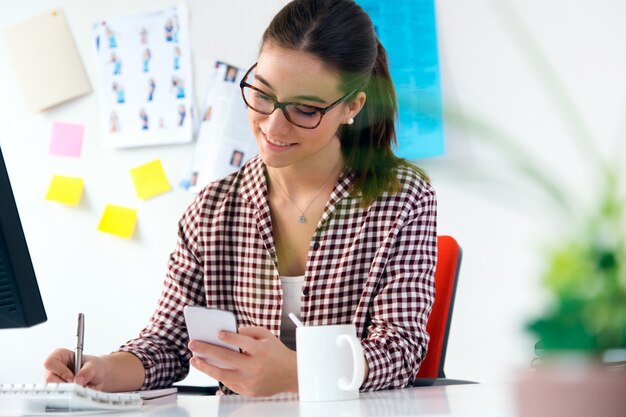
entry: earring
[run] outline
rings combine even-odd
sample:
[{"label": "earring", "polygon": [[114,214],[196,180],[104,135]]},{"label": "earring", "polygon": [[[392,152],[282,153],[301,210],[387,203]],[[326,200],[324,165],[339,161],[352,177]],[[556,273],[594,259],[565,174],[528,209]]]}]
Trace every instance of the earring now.
[{"label": "earring", "polygon": [[348,118],[346,122],[348,125],[352,125],[354,123],[354,119],[351,117],[349,118]]}]

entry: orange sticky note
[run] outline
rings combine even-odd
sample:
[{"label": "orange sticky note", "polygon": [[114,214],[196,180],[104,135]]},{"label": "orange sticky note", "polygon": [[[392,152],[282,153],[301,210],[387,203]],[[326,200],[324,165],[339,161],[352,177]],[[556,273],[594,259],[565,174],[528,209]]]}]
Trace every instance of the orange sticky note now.
[{"label": "orange sticky note", "polygon": [[147,199],[170,190],[172,188],[167,179],[160,160],[158,159],[132,169],[130,172],[139,198],[143,199]]},{"label": "orange sticky note", "polygon": [[98,230],[104,232],[128,239],[131,238],[137,221],[137,210],[119,206],[108,204],[105,208],[104,212],[101,218]]},{"label": "orange sticky note", "polygon": [[45,200],[59,202],[65,204],[74,206],[78,204],[82,196],[84,182],[82,178],[68,177],[64,176],[54,175],[51,182],[45,197]]}]

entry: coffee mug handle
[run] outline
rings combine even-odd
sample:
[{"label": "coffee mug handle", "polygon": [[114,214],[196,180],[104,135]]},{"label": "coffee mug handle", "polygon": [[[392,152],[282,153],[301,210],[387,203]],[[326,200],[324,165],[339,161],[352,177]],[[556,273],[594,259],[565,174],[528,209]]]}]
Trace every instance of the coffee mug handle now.
[{"label": "coffee mug handle", "polygon": [[341,390],[350,391],[358,390],[362,382],[364,371],[363,349],[359,340],[353,335],[342,334],[337,337],[336,342],[339,347],[346,341],[350,346],[352,351],[353,361],[353,371],[352,381],[348,382],[348,378],[342,377],[338,382],[338,386]]}]

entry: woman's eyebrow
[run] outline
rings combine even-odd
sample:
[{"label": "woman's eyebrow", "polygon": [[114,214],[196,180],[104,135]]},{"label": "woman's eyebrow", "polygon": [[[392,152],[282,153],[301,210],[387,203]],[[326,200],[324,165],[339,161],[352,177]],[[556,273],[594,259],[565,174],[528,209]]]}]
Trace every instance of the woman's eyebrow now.
[{"label": "woman's eyebrow", "polygon": [[300,95],[302,96],[297,96],[293,98],[296,99],[310,101],[317,102],[322,104],[326,104],[326,101],[316,96]]},{"label": "woman's eyebrow", "polygon": [[[326,101],[316,96],[305,95],[302,95],[294,97],[294,99],[310,101],[324,104],[328,103]],[[274,87],[261,75],[257,74],[256,73],[254,78],[255,78],[261,82],[263,84],[272,90],[275,91]]]},{"label": "woman's eyebrow", "polygon": [[258,79],[259,81],[271,89],[274,90],[274,89],[270,83],[262,76],[258,74],[255,74],[254,78]]}]

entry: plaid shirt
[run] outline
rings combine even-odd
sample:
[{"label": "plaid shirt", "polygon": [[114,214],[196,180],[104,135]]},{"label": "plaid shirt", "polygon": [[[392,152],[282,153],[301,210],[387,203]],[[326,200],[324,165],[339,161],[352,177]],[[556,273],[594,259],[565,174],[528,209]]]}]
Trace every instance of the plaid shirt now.
[{"label": "plaid shirt", "polygon": [[[425,355],[429,339],[426,326],[434,298],[434,274],[436,262],[436,197],[433,189],[408,167],[400,167],[397,172],[403,190],[394,194],[385,193],[368,208],[360,208],[360,198],[349,195],[355,177],[347,170],[340,176],[310,243],[302,296],[301,319],[305,325],[355,324],[369,367],[369,375],[360,390],[406,387],[412,382]],[[230,176],[210,184],[202,190],[180,220],[177,245],[170,257],[164,287],[156,310],[147,326],[137,338],[126,343],[120,350],[131,352],[142,360],[145,370],[144,389],[168,386],[187,375],[191,354],[187,347],[188,339],[182,308],[187,305],[200,305],[234,311],[240,326],[263,326],[279,337],[281,320],[282,294],[272,228],[264,163],[257,156]]]}]

